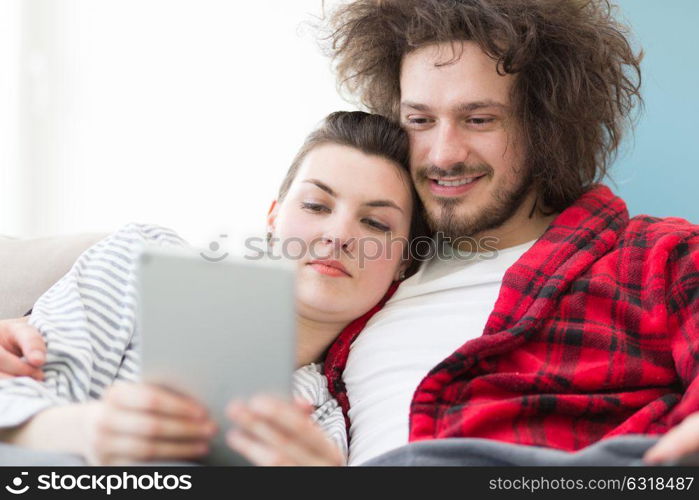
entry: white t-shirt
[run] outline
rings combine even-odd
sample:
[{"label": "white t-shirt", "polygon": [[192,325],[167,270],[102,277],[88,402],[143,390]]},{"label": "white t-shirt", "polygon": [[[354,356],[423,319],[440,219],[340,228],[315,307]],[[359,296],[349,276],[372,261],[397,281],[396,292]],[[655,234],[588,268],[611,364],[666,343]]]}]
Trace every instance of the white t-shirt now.
[{"label": "white t-shirt", "polygon": [[375,314],[352,345],[343,377],[346,387],[350,405],[349,415],[351,423],[349,465],[360,464],[382,453],[407,444],[410,404],[417,386],[430,370],[469,340],[480,336],[497,299],[504,274],[533,244],[533,241],[500,251],[477,254],[452,254],[445,258],[436,257],[423,264],[416,274],[403,282],[381,311]]}]

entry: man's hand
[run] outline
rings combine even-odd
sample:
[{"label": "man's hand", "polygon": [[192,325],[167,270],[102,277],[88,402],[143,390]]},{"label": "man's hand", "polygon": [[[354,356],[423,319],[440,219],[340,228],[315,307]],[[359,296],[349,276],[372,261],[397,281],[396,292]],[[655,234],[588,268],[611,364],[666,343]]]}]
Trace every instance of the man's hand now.
[{"label": "man's hand", "polygon": [[200,458],[208,453],[210,440],[216,432],[216,426],[208,417],[205,408],[192,399],[162,388],[144,384],[121,382],[110,387],[99,402],[90,403],[86,423],[86,441],[83,452],[89,464],[104,465],[123,464],[156,460],[191,459]]},{"label": "man's hand", "polygon": [[644,456],[644,461],[650,464],[677,460],[686,455],[699,453],[699,412],[691,414],[687,417],[678,425],[672,429],[666,434],[652,447],[648,450]]},{"label": "man's hand", "polygon": [[271,397],[259,396],[254,398],[247,404],[237,401],[230,403],[227,409],[227,416],[238,426],[227,434],[227,441],[229,446],[257,465],[286,466],[298,465],[313,466],[327,465],[332,466],[346,465],[346,459],[338,448],[310,418],[311,406],[305,403],[291,403]]},{"label": "man's hand", "polygon": [[28,317],[23,318],[0,320],[0,379],[19,376],[29,376],[38,380],[44,380],[44,375],[40,367],[44,364],[46,357],[46,346],[42,337],[38,330],[28,324]]}]

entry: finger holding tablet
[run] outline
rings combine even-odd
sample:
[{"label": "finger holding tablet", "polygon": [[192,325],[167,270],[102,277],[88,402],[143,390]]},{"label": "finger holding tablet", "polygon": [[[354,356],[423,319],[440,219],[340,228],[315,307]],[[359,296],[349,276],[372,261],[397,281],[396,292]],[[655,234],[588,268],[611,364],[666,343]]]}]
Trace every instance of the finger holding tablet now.
[{"label": "finger holding tablet", "polygon": [[100,401],[92,404],[88,415],[87,426],[88,439],[85,452],[91,464],[110,465],[157,460],[196,459],[206,455],[209,451],[211,438],[215,435],[217,428],[204,407],[191,398],[161,387],[142,383],[127,383],[121,382],[111,387]]}]

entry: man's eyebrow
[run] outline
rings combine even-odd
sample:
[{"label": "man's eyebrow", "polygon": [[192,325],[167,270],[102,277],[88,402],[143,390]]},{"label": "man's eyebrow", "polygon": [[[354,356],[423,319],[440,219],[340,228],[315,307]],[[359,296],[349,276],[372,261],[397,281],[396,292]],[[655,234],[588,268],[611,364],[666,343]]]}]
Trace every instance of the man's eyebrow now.
[{"label": "man's eyebrow", "polygon": [[457,110],[461,112],[469,112],[484,108],[495,107],[505,109],[508,107],[504,104],[493,100],[483,100],[464,104],[457,106]]},{"label": "man's eyebrow", "polygon": [[330,195],[334,197],[336,197],[337,196],[335,192],[326,184],[316,179],[308,179],[302,182],[309,183],[310,183],[316,186],[326,192]]},{"label": "man's eyebrow", "polygon": [[[394,208],[402,212],[404,211],[394,202],[390,200],[384,199],[382,200],[375,200],[364,203],[365,206],[374,207],[385,207]],[[307,179],[302,182],[312,184],[326,192],[333,197],[337,197],[337,194],[326,184],[319,180],[315,179]]]},{"label": "man's eyebrow", "polygon": [[401,103],[401,108],[409,108],[413,109],[417,111],[429,111],[430,109],[428,105],[413,102],[409,101],[404,101],[402,102]]},{"label": "man's eyebrow", "polygon": [[[494,107],[505,109],[507,109],[507,105],[494,100],[487,99],[483,100],[460,104],[455,107],[456,111],[461,112],[469,112],[483,108]],[[426,112],[430,111],[430,107],[425,104],[408,101],[401,102],[401,107],[408,108],[418,111]]]}]

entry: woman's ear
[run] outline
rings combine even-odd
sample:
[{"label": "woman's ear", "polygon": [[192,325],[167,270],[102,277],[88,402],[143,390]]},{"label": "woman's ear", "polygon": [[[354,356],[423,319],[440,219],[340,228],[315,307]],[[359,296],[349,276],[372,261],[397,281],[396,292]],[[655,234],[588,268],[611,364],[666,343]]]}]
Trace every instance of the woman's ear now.
[{"label": "woman's ear", "polygon": [[276,220],[277,215],[279,206],[277,200],[273,200],[268,211],[266,224],[267,228],[268,239],[270,239],[272,234],[274,233]]},{"label": "woman's ear", "polygon": [[406,271],[410,265],[410,261],[403,261],[399,267],[394,277],[394,281],[401,281],[405,279],[405,275]]}]

